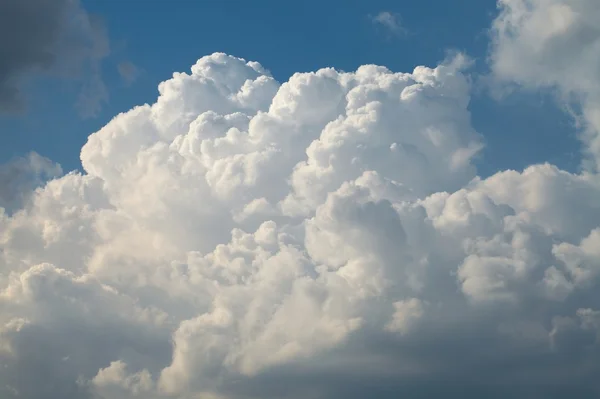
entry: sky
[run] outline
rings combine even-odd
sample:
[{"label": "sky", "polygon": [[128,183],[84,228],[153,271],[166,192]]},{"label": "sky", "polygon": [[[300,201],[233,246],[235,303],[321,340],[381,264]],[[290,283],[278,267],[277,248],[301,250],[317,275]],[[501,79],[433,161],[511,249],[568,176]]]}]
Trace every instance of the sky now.
[{"label": "sky", "polygon": [[[22,85],[27,95],[27,113],[2,115],[0,129],[6,141],[0,150],[0,160],[5,161],[33,150],[59,163],[68,171],[81,168],[78,152],[90,134],[96,131],[117,114],[139,104],[150,103],[157,97],[157,84],[168,78],[176,71],[186,71],[197,58],[217,51],[260,62],[281,82],[296,72],[310,72],[326,66],[351,71],[364,64],[384,65],[395,71],[409,71],[418,65],[432,66],[444,59],[449,51],[462,51],[475,59],[474,76],[484,75],[489,72],[485,61],[488,49],[490,23],[497,11],[495,0],[467,0],[456,2],[433,0],[423,2],[405,1],[320,1],[310,0],[295,4],[266,0],[249,3],[235,0],[220,1],[150,0],[141,5],[140,0],[104,1],[87,0],[82,3],[89,14],[101,21],[105,31],[102,35],[110,48],[98,63],[107,94],[94,115],[82,118],[77,104],[86,78],[71,79],[33,75]],[[483,93],[472,99],[473,124],[486,138],[485,158],[480,165],[483,175],[509,168],[521,169],[532,163],[550,161],[568,170],[577,171],[578,143],[573,135],[571,118],[559,111],[553,99],[537,93],[521,93],[499,100]],[[375,18],[383,12],[402,28],[396,31]],[[122,77],[119,67],[130,66],[130,77]],[[541,135],[548,139],[542,148],[535,143]]]},{"label": "sky", "polygon": [[431,398],[597,398],[600,394],[600,144],[600,5],[597,0],[313,1],[71,0],[0,0],[0,299],[0,396],[4,398],[108,399]]}]

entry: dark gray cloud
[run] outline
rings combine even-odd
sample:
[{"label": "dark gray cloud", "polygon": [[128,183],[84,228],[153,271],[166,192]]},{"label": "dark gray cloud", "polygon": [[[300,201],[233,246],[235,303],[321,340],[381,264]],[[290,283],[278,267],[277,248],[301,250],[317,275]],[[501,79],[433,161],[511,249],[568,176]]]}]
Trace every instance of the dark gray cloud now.
[{"label": "dark gray cloud", "polygon": [[109,54],[109,41],[105,30],[100,20],[86,12],[78,0],[1,0],[0,5],[0,112],[9,112],[22,111],[26,105],[26,97],[23,91],[23,84],[29,79],[38,74],[49,74],[76,79],[82,82],[83,89],[77,105],[83,116],[91,116],[96,114],[102,103],[107,101],[107,91],[101,76],[101,62]]}]

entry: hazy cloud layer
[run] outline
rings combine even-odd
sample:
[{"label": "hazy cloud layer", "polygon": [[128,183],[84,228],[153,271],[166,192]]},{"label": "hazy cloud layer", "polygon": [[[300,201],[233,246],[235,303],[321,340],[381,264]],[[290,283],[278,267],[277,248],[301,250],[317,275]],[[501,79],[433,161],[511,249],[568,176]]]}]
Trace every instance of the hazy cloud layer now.
[{"label": "hazy cloud layer", "polygon": [[[572,174],[548,164],[534,165],[523,171],[504,171],[482,180],[471,162],[481,148],[481,137],[472,129],[468,108],[470,88],[461,55],[434,68],[419,67],[410,73],[394,73],[383,67],[368,65],[346,74],[332,69],[296,74],[280,85],[260,64],[218,53],[201,58],[190,70],[160,84],[157,102],[122,113],[90,137],[80,153],[85,174],[71,173],[46,183],[15,214],[0,216],[0,357],[5,367],[0,376],[2,398],[153,398],[398,398],[459,397],[472,398],[589,398],[598,396],[600,312],[600,177],[595,173]],[[503,78],[518,82],[517,75],[506,72]]]},{"label": "hazy cloud layer", "polygon": [[78,76],[84,83],[77,105],[83,116],[94,116],[108,97],[107,91],[101,76],[101,61],[108,55],[109,49],[108,38],[100,21],[86,12],[77,0],[3,0],[0,4],[0,112],[22,111],[26,104],[26,99],[21,87],[27,80],[40,73],[58,74],[64,77]]}]

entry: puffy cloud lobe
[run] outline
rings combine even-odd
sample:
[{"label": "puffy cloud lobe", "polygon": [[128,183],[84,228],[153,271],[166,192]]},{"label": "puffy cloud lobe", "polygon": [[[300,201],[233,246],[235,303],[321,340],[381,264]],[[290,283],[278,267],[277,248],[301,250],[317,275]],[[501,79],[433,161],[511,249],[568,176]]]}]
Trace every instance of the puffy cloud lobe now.
[{"label": "puffy cloud lobe", "polygon": [[111,288],[103,285],[89,275],[78,277],[70,272],[46,263],[37,265],[20,274],[12,273],[8,277],[9,282],[2,293],[3,351],[1,355],[5,369],[2,378],[3,387],[15,392],[14,397],[40,398],[45,397],[91,397],[91,392],[80,377],[97,371],[96,362],[108,362],[114,357],[123,356],[148,365],[149,360],[144,359],[145,354],[150,350],[156,353],[161,352],[168,357],[168,346],[162,342],[168,335],[161,337],[160,327],[165,321],[165,314],[156,309],[137,307],[130,297],[121,296]]},{"label": "puffy cloud lobe", "polygon": [[146,394],[153,389],[153,382],[150,373],[145,369],[136,373],[127,375],[126,364],[121,361],[114,361],[107,367],[99,371],[92,381],[93,385],[101,389],[121,389],[121,391],[112,392],[107,394],[115,397],[123,395],[131,394],[135,396]]},{"label": "puffy cloud lobe", "polygon": [[559,397],[567,392],[587,396],[597,388],[598,276],[599,181],[596,174],[570,174],[550,165],[534,165],[522,172],[506,171],[481,180],[471,162],[482,144],[470,124],[468,78],[462,73],[466,61],[460,56],[435,68],[418,67],[411,73],[394,73],[382,67],[364,66],[350,73],[327,69],[295,75],[279,85],[261,65],[218,53],[200,59],[189,73],[179,73],[160,85],[158,101],[121,114],[88,139],[81,153],[85,174],[71,173],[46,183],[16,213],[0,216],[1,346],[6,371],[1,380],[5,397],[137,397],[218,398],[326,396],[330,397],[420,395],[454,395],[470,390],[474,396]]}]

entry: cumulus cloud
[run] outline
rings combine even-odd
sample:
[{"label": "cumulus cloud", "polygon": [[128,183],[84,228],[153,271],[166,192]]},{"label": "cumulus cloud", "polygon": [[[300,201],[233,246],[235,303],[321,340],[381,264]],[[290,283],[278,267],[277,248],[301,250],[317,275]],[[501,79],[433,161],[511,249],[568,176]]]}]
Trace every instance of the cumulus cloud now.
[{"label": "cumulus cloud", "polygon": [[598,394],[600,306],[598,288],[600,273],[600,178],[594,173],[571,174],[549,164],[533,165],[522,171],[503,171],[482,180],[472,162],[481,147],[481,138],[472,127],[468,108],[470,88],[464,57],[458,56],[433,68],[419,67],[409,73],[395,73],[381,66],[365,65],[350,73],[327,69],[295,75],[279,84],[262,65],[216,52],[199,60],[188,73],[177,73],[160,85],[157,101],[122,113],[90,137],[80,152],[84,173],[69,173],[45,183],[16,212],[0,214],[0,356],[5,367],[0,379],[3,398],[196,398],[417,397],[530,398],[593,397]]},{"label": "cumulus cloud", "polygon": [[95,17],[87,13],[78,0],[5,0],[0,3],[0,111],[13,111],[22,110],[25,105],[25,97],[22,91],[23,83],[34,74],[45,73],[82,77],[82,88],[77,105],[83,116],[94,116],[108,97],[107,90],[101,75],[101,62],[109,53],[108,37],[101,22]]}]

